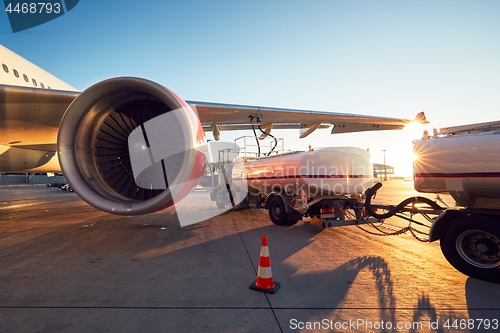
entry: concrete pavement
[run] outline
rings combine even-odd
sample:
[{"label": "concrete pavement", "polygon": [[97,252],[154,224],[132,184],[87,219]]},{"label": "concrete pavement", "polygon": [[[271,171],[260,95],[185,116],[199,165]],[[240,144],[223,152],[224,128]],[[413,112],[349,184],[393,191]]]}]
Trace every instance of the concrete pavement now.
[{"label": "concrete pavement", "polygon": [[[301,222],[290,228],[274,226],[263,209],[229,212],[197,224],[180,228],[173,209],[141,217],[119,217],[100,212],[84,203],[74,194],[38,186],[8,186],[0,189],[0,332],[491,332],[500,331],[500,285],[468,278],[452,268],[441,254],[438,243],[420,243],[409,235],[378,237],[364,233],[354,226],[326,229]],[[282,285],[275,295],[270,295],[250,290],[249,286],[255,279],[263,233],[268,236],[273,275]],[[393,180],[384,184],[377,197],[378,202],[394,203],[412,194],[411,183]],[[490,329],[483,320],[479,329],[479,319],[489,319]],[[468,325],[465,329],[459,327],[462,322]]]}]

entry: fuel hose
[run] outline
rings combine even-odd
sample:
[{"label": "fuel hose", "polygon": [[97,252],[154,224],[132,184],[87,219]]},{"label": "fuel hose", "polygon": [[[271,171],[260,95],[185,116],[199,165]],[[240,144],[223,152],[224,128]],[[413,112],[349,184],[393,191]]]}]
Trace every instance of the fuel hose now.
[{"label": "fuel hose", "polygon": [[440,206],[432,200],[425,197],[417,196],[408,198],[404,200],[396,206],[387,206],[388,212],[383,214],[379,214],[374,211],[374,208],[371,204],[371,200],[376,194],[377,190],[382,187],[382,183],[378,182],[372,187],[366,190],[365,193],[366,197],[365,202],[365,207],[368,214],[376,218],[382,219],[386,219],[393,216],[398,213],[401,212],[404,207],[414,202],[423,203],[427,204],[432,208],[438,210],[444,210],[444,208]]}]

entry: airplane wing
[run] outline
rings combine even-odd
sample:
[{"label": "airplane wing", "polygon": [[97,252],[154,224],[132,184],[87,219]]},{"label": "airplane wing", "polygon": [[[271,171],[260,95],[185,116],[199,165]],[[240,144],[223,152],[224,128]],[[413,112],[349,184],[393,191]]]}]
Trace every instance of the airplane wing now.
[{"label": "airplane wing", "polygon": [[33,150],[50,150],[55,147],[57,135],[57,130],[62,117],[70,103],[78,96],[78,92],[63,91],[16,86],[0,85],[0,144],[16,147],[23,147]]},{"label": "airplane wing", "polygon": [[[202,102],[194,101],[187,101],[197,114],[205,132],[213,131],[216,137],[220,136],[219,131],[252,129],[252,124],[260,124],[267,134],[273,129],[300,129],[300,138],[304,138],[319,128],[331,128],[331,134],[367,131],[400,129],[414,120],[342,113],[318,111],[264,107]],[[5,107],[0,109],[0,144],[12,146],[25,146],[30,149],[47,150],[46,144],[52,145],[56,144],[57,127],[68,105],[78,96],[78,92],[0,85],[0,104]],[[415,120],[421,123],[427,123],[424,114],[420,113]],[[28,129],[30,135],[26,135],[26,123],[34,125]],[[48,136],[53,136],[51,140],[47,141]]]},{"label": "airplane wing", "polygon": [[57,135],[60,122],[62,117],[70,103],[74,100],[78,93],[73,92],[14,86],[0,85],[0,172],[14,172],[28,170],[39,172],[48,172],[61,171],[55,155],[57,148]]},{"label": "airplane wing", "polygon": [[[220,131],[231,130],[241,130],[252,129],[252,123],[255,125],[259,124],[269,132],[271,128],[280,129],[300,129],[300,138],[304,138],[319,128],[332,128],[331,134],[366,131],[402,129],[407,124],[414,120],[351,114],[320,111],[274,108],[264,107],[187,101],[199,117],[205,132],[213,131],[216,138],[220,136]],[[427,123],[424,113],[419,113],[415,120],[422,123]]]},{"label": "airplane wing", "polygon": [[[57,136],[61,119],[69,105],[79,94],[79,92],[5,85],[0,85],[0,152],[0,171],[28,170],[58,171],[58,163],[54,162],[50,165],[49,160],[53,158],[56,150]],[[216,140],[220,140],[220,131],[252,129],[252,124],[261,126],[264,132],[261,137],[265,137],[273,129],[300,129],[300,137],[304,138],[319,128],[331,128],[331,134],[352,132],[401,129],[413,120],[342,113],[236,105],[188,101],[192,108],[197,113],[205,132],[212,132]],[[427,122],[422,112],[415,120],[422,123]]]}]

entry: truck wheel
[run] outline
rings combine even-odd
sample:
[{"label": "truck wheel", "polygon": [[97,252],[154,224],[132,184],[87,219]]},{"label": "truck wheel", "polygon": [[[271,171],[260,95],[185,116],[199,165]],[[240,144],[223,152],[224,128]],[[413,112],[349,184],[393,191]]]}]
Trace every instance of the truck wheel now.
[{"label": "truck wheel", "polygon": [[286,226],[290,226],[296,223],[298,220],[293,221],[289,221],[288,218],[283,200],[278,196],[274,196],[271,200],[269,204],[269,215],[271,220],[275,225]]},{"label": "truck wheel", "polygon": [[222,195],[222,190],[219,188],[215,188],[210,194],[211,200],[214,201],[215,201],[217,209],[222,209],[225,207],[225,203],[222,201],[218,201],[220,200],[218,199],[223,200]]},{"label": "truck wheel", "polygon": [[500,283],[500,220],[485,216],[468,216],[457,220],[456,222],[451,222],[453,225],[441,240],[440,245],[444,255],[451,265],[464,274],[476,278],[493,282]]}]

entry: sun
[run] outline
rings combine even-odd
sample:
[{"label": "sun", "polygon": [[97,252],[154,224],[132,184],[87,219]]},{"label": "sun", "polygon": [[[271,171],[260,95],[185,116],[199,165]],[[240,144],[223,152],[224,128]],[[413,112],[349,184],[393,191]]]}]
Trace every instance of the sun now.
[{"label": "sun", "polygon": [[413,141],[422,137],[424,129],[422,125],[417,123],[411,123],[399,132],[397,133],[393,133],[395,137],[392,144],[387,149],[387,164],[393,166],[395,171],[395,175],[407,177],[413,175],[413,162],[417,160],[418,156],[413,151]]}]

